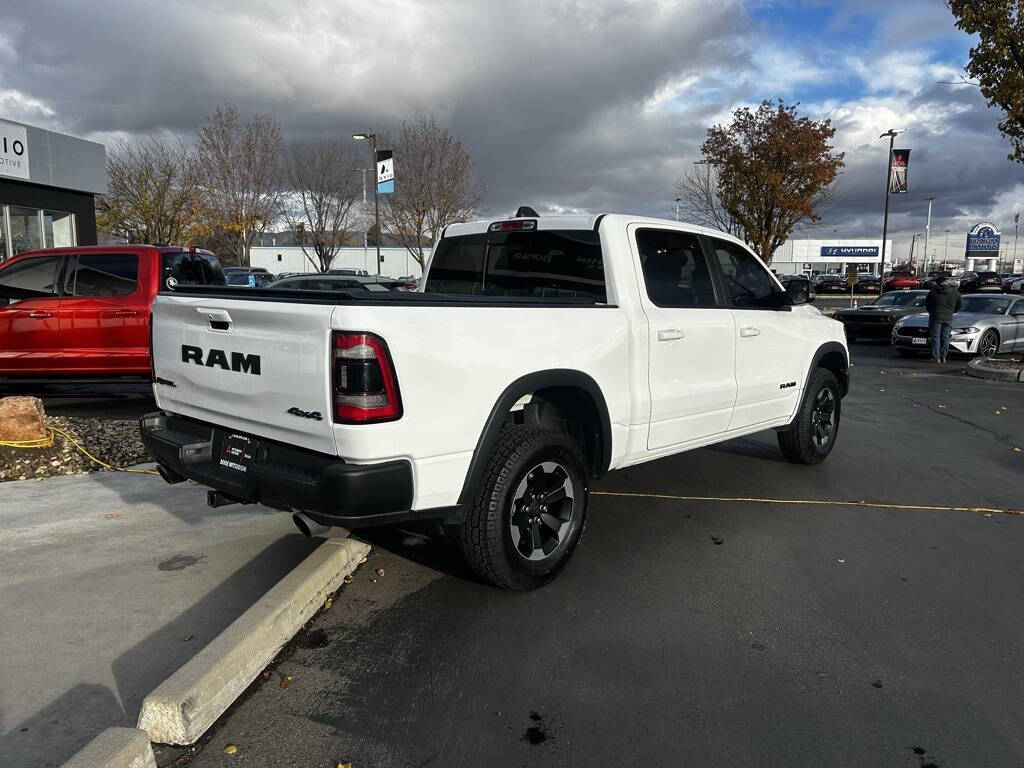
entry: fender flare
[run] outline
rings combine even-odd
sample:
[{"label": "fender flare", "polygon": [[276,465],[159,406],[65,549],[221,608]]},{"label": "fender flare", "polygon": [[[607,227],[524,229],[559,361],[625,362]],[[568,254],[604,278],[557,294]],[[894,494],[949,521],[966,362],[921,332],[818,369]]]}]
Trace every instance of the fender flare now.
[{"label": "fender flare", "polygon": [[841,396],[845,397],[849,389],[849,370],[850,364],[848,351],[841,343],[834,341],[830,341],[821,345],[817,350],[813,356],[805,378],[805,386],[811,374],[825,356],[832,353],[839,353],[842,357],[844,361],[843,371],[845,372],[845,376],[841,377],[839,382],[841,391]]},{"label": "fender flare", "polygon": [[527,374],[517,379],[507,386],[496,401],[489,414],[476,445],[458,502],[460,506],[470,503],[473,490],[483,474],[486,462],[497,439],[507,415],[515,403],[524,396],[541,389],[556,387],[572,387],[581,389],[589,394],[596,407],[601,435],[601,455],[597,457],[597,466],[594,474],[598,477],[606,472],[610,464],[612,443],[611,423],[606,401],[600,387],[592,377],[580,371],[571,369],[548,369]]}]

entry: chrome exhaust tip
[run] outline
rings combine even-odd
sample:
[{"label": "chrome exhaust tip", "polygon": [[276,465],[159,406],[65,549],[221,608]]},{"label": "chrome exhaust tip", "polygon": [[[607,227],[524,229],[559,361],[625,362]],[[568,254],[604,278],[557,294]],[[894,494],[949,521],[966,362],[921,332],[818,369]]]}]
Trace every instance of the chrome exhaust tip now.
[{"label": "chrome exhaust tip", "polygon": [[292,516],[293,521],[300,532],[306,537],[310,537],[322,535],[326,533],[330,530],[330,526],[324,525],[313,520],[303,513],[299,512],[294,512]]}]

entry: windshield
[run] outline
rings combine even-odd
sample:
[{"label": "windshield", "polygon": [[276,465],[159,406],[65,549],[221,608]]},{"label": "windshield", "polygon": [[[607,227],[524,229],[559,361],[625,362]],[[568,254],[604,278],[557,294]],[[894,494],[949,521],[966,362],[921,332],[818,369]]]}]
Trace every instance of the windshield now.
[{"label": "windshield", "polygon": [[1001,315],[1005,314],[1013,299],[979,296],[969,296],[964,298],[962,312],[984,314],[996,314]]},{"label": "windshield", "polygon": [[911,292],[896,292],[886,294],[878,299],[873,303],[876,306],[903,306],[911,304],[914,300],[922,298],[922,294]]}]

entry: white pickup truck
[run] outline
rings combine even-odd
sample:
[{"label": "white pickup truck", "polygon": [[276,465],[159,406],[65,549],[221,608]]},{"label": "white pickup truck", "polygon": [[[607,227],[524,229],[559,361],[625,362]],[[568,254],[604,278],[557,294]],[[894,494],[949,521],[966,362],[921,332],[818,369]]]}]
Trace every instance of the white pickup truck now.
[{"label": "white pickup truck", "polygon": [[194,287],[161,293],[153,304],[154,394],[160,410],[141,419],[142,438],[169,483],[189,479],[210,487],[209,504],[259,503],[290,512],[307,535],[334,525],[350,528],[429,518],[454,526],[468,564],[487,582],[511,589],[533,589],[553,577],[571,558],[585,527],[590,484],[606,472],[762,430],[776,429],[782,453],[792,461],[814,464],[828,456],[837,439],[842,400],[848,389],[849,359],[842,326],[809,305],[810,283],[793,279],[785,289],[743,243],[721,232],[664,220],[610,214],[597,216],[516,218],[449,226],[437,243],[419,293]]}]

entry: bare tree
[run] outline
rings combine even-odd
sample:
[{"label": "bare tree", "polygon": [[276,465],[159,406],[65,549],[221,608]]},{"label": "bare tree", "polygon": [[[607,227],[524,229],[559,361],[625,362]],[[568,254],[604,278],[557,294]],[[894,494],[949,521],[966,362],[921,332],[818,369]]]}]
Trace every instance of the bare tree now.
[{"label": "bare tree", "polygon": [[395,192],[382,198],[381,216],[385,227],[409,252],[422,268],[425,262],[427,245],[436,241],[444,227],[472,217],[481,205],[486,189],[474,181],[475,163],[471,155],[456,138],[432,119],[423,117],[413,124],[403,123],[400,134],[393,146],[396,169]]},{"label": "bare tree", "polygon": [[700,162],[691,170],[684,171],[674,186],[680,203],[680,209],[687,219],[692,219],[694,222],[726,232],[739,238],[743,238],[743,229],[739,222],[729,214],[718,194],[717,184],[712,165],[706,162]]},{"label": "bare tree", "polygon": [[282,185],[282,132],[279,123],[267,114],[255,114],[244,127],[240,124],[237,107],[227,104],[217,108],[198,131],[197,155],[203,176],[200,198],[203,215],[204,235],[226,263],[235,262],[248,265],[251,245],[273,222],[279,210]]},{"label": "bare tree", "polygon": [[143,137],[131,142],[122,139],[107,152],[108,193],[97,200],[97,223],[100,229],[110,234],[123,236],[131,243],[188,243],[194,234],[196,190],[199,176],[194,153],[182,140],[159,137]]},{"label": "bare tree", "polygon": [[326,272],[340,249],[348,240],[359,223],[354,205],[361,194],[360,180],[351,170],[356,163],[354,151],[345,143],[335,138],[315,143],[297,143],[292,145],[286,158],[288,190],[282,197],[282,213],[288,225],[297,235],[298,242],[310,264],[319,272]]}]

